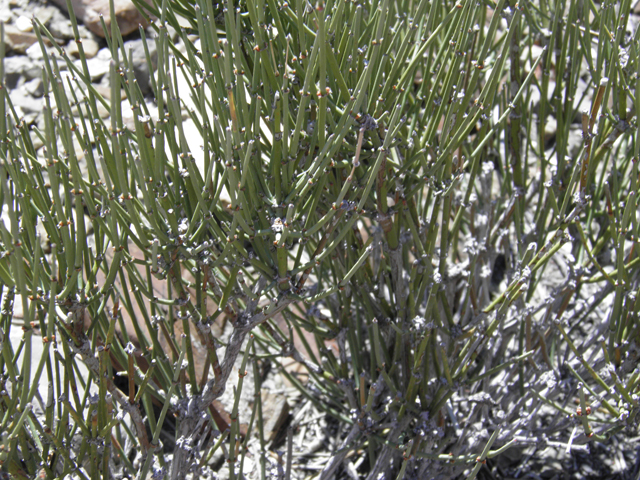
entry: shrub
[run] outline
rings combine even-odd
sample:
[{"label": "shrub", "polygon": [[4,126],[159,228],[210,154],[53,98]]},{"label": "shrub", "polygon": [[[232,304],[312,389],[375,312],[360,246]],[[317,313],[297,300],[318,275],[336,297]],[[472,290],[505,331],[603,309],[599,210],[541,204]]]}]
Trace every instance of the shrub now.
[{"label": "shrub", "polygon": [[[247,436],[240,435],[236,399],[229,431],[219,432],[207,407],[233,384],[238,400],[244,378],[230,379],[233,364],[242,357],[241,371],[271,363],[321,411],[340,422],[342,434],[319,478],[344,477],[347,468],[370,480],[382,473],[400,478],[475,476],[488,460],[511,448],[550,447],[579,450],[637,425],[639,328],[637,183],[638,179],[638,31],[629,32],[630,2],[566,2],[332,1],[312,7],[302,0],[215,3],[168,0],[138,5],[150,17],[157,36],[158,72],[151,80],[157,115],[144,102],[115,21],[109,33],[111,96],[107,101],[93,88],[81,44],[79,65],[58,48],[45,57],[45,131],[20,121],[6,95],[0,105],[0,193],[4,222],[0,224],[0,291],[3,295],[0,418],[2,470],[18,478],[96,477],[179,478],[200,471],[214,452],[223,449],[231,478],[242,477],[249,442],[259,442],[256,476],[264,477],[268,460],[260,402],[255,403]],[[23,301],[25,338],[16,351],[8,340],[15,296]],[[213,378],[195,369],[193,342],[205,344]],[[36,328],[43,334],[44,353],[35,370],[30,363]],[[225,317],[233,327],[228,339],[216,338],[210,327]],[[135,356],[123,319],[131,318],[142,354]],[[192,149],[184,111],[196,126],[202,151]],[[282,367],[285,356],[305,366],[307,380]],[[175,422],[174,446],[158,441],[170,418]],[[37,415],[37,383],[48,382],[48,398]],[[129,377],[128,389],[117,387],[113,376],[119,368]],[[119,93],[122,88],[134,115],[128,123]],[[140,455],[135,466],[122,448],[127,443]],[[290,434],[284,476],[292,474]],[[48,32],[34,20],[41,48]],[[278,314],[287,322],[285,332],[272,320]],[[110,120],[102,120],[98,106],[109,108]],[[34,148],[34,135],[45,143],[42,153]],[[89,369],[87,380],[78,374],[79,362]],[[173,30],[182,41],[182,49],[170,38]],[[161,284],[167,298],[155,295]]]}]

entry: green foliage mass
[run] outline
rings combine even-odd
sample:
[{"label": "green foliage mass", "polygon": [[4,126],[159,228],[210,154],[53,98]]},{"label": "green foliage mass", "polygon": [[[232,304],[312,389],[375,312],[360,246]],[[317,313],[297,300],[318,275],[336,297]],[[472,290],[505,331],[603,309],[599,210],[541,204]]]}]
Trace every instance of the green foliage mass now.
[{"label": "green foliage mass", "polygon": [[[344,477],[345,458],[359,458],[359,476],[475,476],[487,460],[515,446],[582,445],[637,426],[639,370],[638,222],[637,218],[639,37],[630,24],[630,1],[540,1],[338,0],[312,5],[302,0],[257,0],[219,3],[166,0],[138,6],[153,18],[159,67],[151,82],[157,114],[145,103],[115,22],[104,28],[112,55],[110,101],[93,87],[81,43],[79,63],[54,46],[44,58],[45,130],[20,120],[4,88],[0,102],[0,293],[3,297],[0,325],[0,465],[15,478],[102,477],[183,478],[191,468],[197,472],[218,449],[224,449],[232,479],[241,475],[250,439],[257,432],[261,447],[257,478],[264,478],[268,461],[259,401],[252,412],[249,436],[241,437],[236,421],[214,441],[201,441],[217,429],[206,408],[229,387],[241,395],[242,381],[228,377],[238,357],[248,369],[272,364],[320,410],[340,423],[343,434],[319,478]],[[17,348],[9,342],[15,298],[23,304],[24,340]],[[206,346],[211,379],[196,371],[195,336]],[[148,370],[141,370],[123,320],[131,319]],[[35,367],[30,356],[37,328],[45,339],[44,355]],[[114,384],[115,365],[124,365],[130,384],[127,394]],[[229,339],[215,338],[210,326],[225,319],[233,326]],[[170,417],[175,424],[174,449],[158,443]],[[297,376],[282,367],[285,356],[306,366],[307,376]],[[37,413],[39,382],[48,382],[49,396]],[[131,443],[142,459],[135,466],[122,449]],[[194,123],[201,151],[193,150],[187,118]],[[49,33],[35,20],[35,30],[43,50]],[[77,452],[70,447],[77,433],[85,440]],[[280,330],[273,318],[283,317],[289,331]],[[161,333],[171,340],[167,352],[159,342]],[[183,337],[174,335],[176,321],[183,326]],[[88,367],[88,377],[79,375],[79,363]],[[109,109],[109,120],[103,120],[98,108]]]}]

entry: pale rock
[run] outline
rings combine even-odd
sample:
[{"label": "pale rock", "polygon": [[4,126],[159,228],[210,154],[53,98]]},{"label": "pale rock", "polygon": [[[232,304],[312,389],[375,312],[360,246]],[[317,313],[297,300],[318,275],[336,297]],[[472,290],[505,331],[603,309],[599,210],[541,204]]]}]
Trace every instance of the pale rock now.
[{"label": "pale rock", "polygon": [[6,25],[12,22],[13,14],[9,6],[9,2],[6,0],[1,0],[0,3],[0,22],[4,23]]},{"label": "pale rock", "polygon": [[75,40],[70,40],[66,45],[64,48],[65,51],[70,57],[79,58],[79,51],[78,46]]},{"label": "pale rock", "polygon": [[42,140],[38,134],[37,135],[35,131],[31,131],[30,133],[31,141],[33,146],[36,151],[40,149],[40,148],[44,146],[44,144]]},{"label": "pale rock", "polygon": [[109,62],[103,60],[98,57],[95,57],[87,60],[87,65],[91,79],[92,81],[96,81],[101,79],[104,75],[108,74],[109,70]]},{"label": "pale rock", "polygon": [[100,101],[97,105],[97,108],[98,114],[102,119],[106,119],[110,116],[110,112]]},{"label": "pale rock", "polygon": [[131,52],[134,74],[138,85],[141,91],[144,96],[148,95],[151,91],[150,75],[156,70],[157,62],[157,53],[155,41],[150,39],[146,40],[149,55],[151,62],[151,66],[148,65],[143,41],[142,39],[136,39],[124,43],[125,54],[128,59]]},{"label": "pale rock", "polygon": [[32,62],[23,56],[13,56],[4,58],[5,78],[7,86],[11,89],[15,88],[18,84],[21,78],[29,80],[42,77],[42,67]]},{"label": "pale rock", "polygon": [[35,78],[25,83],[24,87],[29,94],[34,97],[42,97],[44,92],[43,82],[41,78]]},{"label": "pale rock", "polygon": [[92,58],[96,56],[99,50],[99,45],[97,41],[91,38],[85,38],[82,42],[83,47],[86,59]]},{"label": "pale rock", "polygon": [[34,15],[38,21],[40,21],[43,25],[47,26],[53,17],[55,13],[58,9],[53,6],[43,6],[45,7],[40,7],[35,10]]},{"label": "pale rock", "polygon": [[[39,44],[35,43],[28,47],[25,52],[29,59],[35,61],[41,61],[43,58],[43,54],[42,49],[41,49]],[[47,54],[50,53],[48,49],[47,50]]]},{"label": "pale rock", "polygon": [[56,38],[63,40],[68,40],[74,38],[73,28],[70,21],[57,7],[49,7],[53,9],[46,13],[51,15],[48,22],[47,27],[50,33]]},{"label": "pale rock", "polygon": [[[71,0],[72,7],[77,19],[83,23],[88,29],[100,37],[104,38],[104,32],[99,18],[103,17],[107,28],[110,28],[110,15],[109,0]],[[147,23],[143,16],[138,12],[131,0],[114,0],[114,8],[116,20],[120,29],[121,34],[125,36],[137,30],[140,24],[146,29]],[[66,0],[52,0],[66,12]]]},{"label": "pale rock", "polygon": [[22,88],[15,90],[11,93],[11,97],[12,103],[14,107],[20,107],[21,110],[26,113],[41,113],[43,106],[43,100],[34,98],[30,95],[28,95],[25,88]]},{"label": "pale rock", "polygon": [[572,158],[577,159],[584,145],[584,141],[582,133],[582,126],[572,125],[569,131],[569,135],[567,143],[567,154]]},{"label": "pale rock", "polygon": [[99,50],[96,56],[98,59],[109,62],[112,58],[110,49],[105,47]]},{"label": "pale rock", "polygon": [[271,392],[265,389],[261,389],[261,395],[262,413],[264,421],[264,436],[266,441],[272,441],[285,423],[289,414],[290,410],[286,397],[283,393]]},{"label": "pale rock", "polygon": [[14,23],[17,29],[23,32],[31,32],[33,29],[33,27],[31,19],[24,15],[20,15],[15,21]]},{"label": "pale rock", "polygon": [[556,119],[552,116],[547,116],[544,127],[544,140],[546,145],[554,139],[556,135],[557,127],[557,123]]},{"label": "pale rock", "polygon": [[[99,84],[94,86],[95,89],[97,93],[101,95],[105,100],[110,100],[111,98],[111,88],[108,86]],[[119,100],[124,100],[126,97],[126,93],[125,91],[121,89],[119,95]]]},{"label": "pale rock", "polygon": [[35,34],[31,32],[26,32],[22,31],[13,25],[4,25],[5,41],[9,50],[18,53],[26,53],[34,44],[39,48],[37,44],[37,38]]},{"label": "pale rock", "polygon": [[[99,44],[94,40],[90,38],[86,38],[81,40],[85,58],[90,59],[96,57],[99,50]],[[80,58],[79,51],[79,46],[75,40],[70,40],[65,49],[68,54],[76,58]]]}]

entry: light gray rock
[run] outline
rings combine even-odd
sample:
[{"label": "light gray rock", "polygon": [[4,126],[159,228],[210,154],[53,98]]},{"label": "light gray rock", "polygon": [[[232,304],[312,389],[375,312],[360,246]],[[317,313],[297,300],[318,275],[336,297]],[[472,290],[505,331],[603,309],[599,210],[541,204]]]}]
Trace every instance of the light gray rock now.
[{"label": "light gray rock", "polygon": [[[40,149],[40,148],[44,146],[44,144],[41,138],[34,131],[30,131],[30,135],[33,146],[36,151]],[[45,230],[45,234],[43,237],[41,233],[41,239],[43,239],[46,241],[47,237],[46,232]],[[43,250],[45,246],[44,243],[45,243],[43,240],[42,244]],[[41,222],[37,223],[40,227],[41,223]]]},{"label": "light gray rock", "polygon": [[148,95],[151,91],[150,76],[155,70],[157,66],[157,54],[155,41],[147,38],[147,48],[148,46],[151,62],[151,66],[148,65],[142,39],[138,39],[125,42],[124,45],[125,53],[129,58],[129,51],[131,50],[134,74],[137,82],[143,95]]},{"label": "light gray rock", "polygon": [[572,125],[569,132],[569,136],[567,144],[567,154],[573,158],[577,158],[581,151],[584,144],[584,140],[582,136],[582,131],[581,127]]},{"label": "light gray rock", "polygon": [[[70,0],[76,16],[85,26],[95,34],[104,38],[104,32],[100,20],[102,15],[108,28],[110,28],[110,15],[109,0]],[[136,9],[131,0],[114,0],[114,4],[115,16],[122,35],[125,36],[131,33],[137,29],[139,24],[146,28],[147,24],[144,18]],[[66,11],[66,0],[54,0],[52,1]]]},{"label": "light gray rock", "polygon": [[11,100],[14,107],[18,107],[25,113],[41,113],[43,106],[43,99],[35,98],[28,94],[28,93],[24,87],[12,91],[11,96]]},{"label": "light gray rock", "polygon": [[99,45],[97,41],[91,38],[87,38],[82,41],[83,47],[86,58],[92,58],[96,56],[99,50]]},{"label": "light gray rock", "polygon": [[[81,40],[85,57],[88,59],[94,58],[97,54],[99,50],[99,44],[94,39],[90,38],[86,38]],[[66,52],[70,55],[76,58],[79,58],[79,49],[78,45],[75,40],[70,40],[66,47]]]},{"label": "light gray rock", "polygon": [[31,32],[26,32],[22,31],[14,25],[4,25],[5,41],[9,51],[12,51],[16,53],[24,53],[37,42],[37,38],[35,34]]},{"label": "light gray rock", "polygon": [[56,7],[52,6],[44,6],[36,9],[34,15],[43,25],[47,26],[53,17],[55,13],[60,11]]},{"label": "light gray rock", "polygon": [[105,48],[100,49],[97,54],[97,58],[98,58],[105,61],[110,61],[111,59],[111,53],[109,49],[105,47]]},{"label": "light gray rock", "polygon": [[66,40],[72,39],[74,37],[71,23],[68,17],[63,14],[60,10],[54,7],[48,7],[47,15],[51,15],[46,25],[51,34],[57,39]]},{"label": "light gray rock", "polygon": [[34,97],[42,97],[44,92],[43,82],[41,78],[35,78],[25,83],[24,87],[29,94]]},{"label": "light gray rock", "polygon": [[13,56],[4,58],[5,77],[8,88],[11,89],[21,85],[21,80],[26,81],[42,77],[42,70],[40,66],[32,61],[26,56]]},{"label": "light gray rock", "polygon": [[33,44],[28,48],[27,48],[25,52],[29,59],[33,61],[41,62],[43,58],[43,53],[41,49],[39,44],[35,43],[37,44]]},{"label": "light gray rock", "polygon": [[14,22],[14,24],[18,30],[22,31],[23,32],[31,32],[33,29],[32,20],[25,15],[20,15]]},{"label": "light gray rock", "polygon": [[100,80],[104,75],[108,74],[109,70],[109,61],[105,61],[98,57],[95,57],[87,60],[87,65],[91,79],[93,82]]},{"label": "light gray rock", "polygon": [[1,0],[0,3],[0,21],[4,23],[5,25],[11,23],[14,15],[13,14],[9,6],[9,4],[8,0]]},{"label": "light gray rock", "polygon": [[544,128],[544,137],[545,145],[547,145],[555,138],[557,129],[557,123],[556,119],[552,116],[548,116],[545,123]]}]

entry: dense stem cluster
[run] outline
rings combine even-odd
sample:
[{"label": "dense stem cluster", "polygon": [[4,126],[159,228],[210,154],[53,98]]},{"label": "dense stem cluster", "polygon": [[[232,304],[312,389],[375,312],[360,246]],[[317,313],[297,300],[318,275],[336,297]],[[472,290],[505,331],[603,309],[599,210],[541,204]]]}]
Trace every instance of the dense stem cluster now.
[{"label": "dense stem cluster", "polygon": [[[637,428],[640,340],[637,245],[640,234],[637,212],[640,61],[637,28],[629,22],[630,3],[549,1],[536,4],[506,0],[485,4],[434,0],[306,3],[275,0],[218,3],[178,0],[137,2],[156,33],[158,72],[151,77],[152,100],[142,96],[115,20],[105,33],[111,53],[109,101],[94,89],[80,42],[80,61],[73,61],[36,18],[33,25],[44,53],[45,131],[21,121],[8,96],[0,97],[0,297],[0,468],[19,478],[72,476],[180,479],[203,468],[216,452],[223,451],[230,478],[241,478],[254,434],[259,440],[262,477],[267,461],[261,402],[255,400],[247,433],[240,432],[238,407],[247,368],[275,367],[316,409],[340,423],[342,435],[319,477],[329,479],[348,470],[364,478],[475,475],[509,448],[584,450],[589,442],[606,442],[614,433]],[[22,302],[24,338],[17,348],[9,340],[16,298]],[[226,424],[213,404],[230,388],[235,396]],[[30,359],[37,332],[45,348],[34,372]],[[287,475],[293,471],[293,424],[288,432]],[[41,398],[37,383],[48,382],[48,399]],[[33,134],[43,139],[44,149],[35,151]],[[110,111],[106,121],[98,114],[98,104]],[[87,442],[71,448],[76,434]],[[544,125],[553,116],[555,131]]]}]

